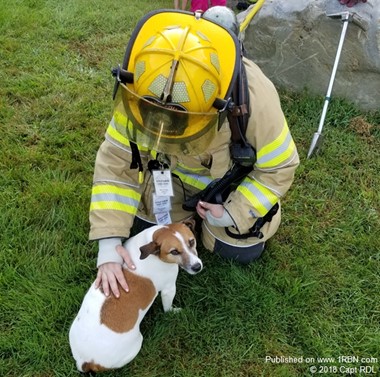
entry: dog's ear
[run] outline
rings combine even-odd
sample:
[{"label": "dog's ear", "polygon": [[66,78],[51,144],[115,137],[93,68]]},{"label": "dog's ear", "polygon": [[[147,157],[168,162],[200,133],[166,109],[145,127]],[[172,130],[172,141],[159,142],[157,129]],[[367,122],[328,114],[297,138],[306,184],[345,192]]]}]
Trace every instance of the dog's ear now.
[{"label": "dog's ear", "polygon": [[196,222],[194,218],[190,218],[183,221],[183,223],[190,228],[190,229],[194,234],[195,232]]},{"label": "dog's ear", "polygon": [[160,251],[160,246],[155,242],[153,241],[139,248],[141,253],[140,258],[142,260],[146,258],[150,255],[152,254],[157,255]]}]

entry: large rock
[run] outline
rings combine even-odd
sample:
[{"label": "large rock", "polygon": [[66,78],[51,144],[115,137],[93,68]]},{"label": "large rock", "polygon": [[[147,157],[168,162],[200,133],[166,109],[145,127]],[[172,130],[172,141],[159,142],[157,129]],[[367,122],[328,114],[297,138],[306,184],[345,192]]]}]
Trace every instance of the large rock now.
[{"label": "large rock", "polygon": [[[370,0],[366,3],[360,3],[351,9],[339,4],[338,0],[306,0],[288,1],[266,0],[245,31],[244,43],[249,56],[257,63],[276,86],[300,91],[306,88],[312,93],[325,95],[331,75],[343,24],[340,17],[329,17],[328,14],[349,11],[353,16],[353,20],[349,23],[333,88],[332,96],[339,96],[351,101],[363,109],[380,109],[380,0]],[[248,10],[238,14],[238,20],[242,22]]]}]

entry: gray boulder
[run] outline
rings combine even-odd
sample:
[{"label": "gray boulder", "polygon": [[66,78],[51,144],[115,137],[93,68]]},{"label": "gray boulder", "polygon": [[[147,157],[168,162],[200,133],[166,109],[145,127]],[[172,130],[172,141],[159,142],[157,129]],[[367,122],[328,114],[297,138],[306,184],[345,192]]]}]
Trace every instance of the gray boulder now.
[{"label": "gray boulder", "polygon": [[[351,8],[342,5],[336,0],[302,0],[292,1],[266,0],[245,31],[244,42],[249,57],[257,63],[276,86],[298,91],[308,89],[311,93],[325,95],[331,75],[343,24],[340,17],[329,17],[328,14],[349,11],[353,16],[348,28],[332,92],[332,96],[345,98],[365,110],[380,109],[380,0],[370,0],[366,3],[360,3]],[[243,21],[250,9],[238,14],[239,23]],[[228,5],[235,8],[236,3],[229,2]]]}]

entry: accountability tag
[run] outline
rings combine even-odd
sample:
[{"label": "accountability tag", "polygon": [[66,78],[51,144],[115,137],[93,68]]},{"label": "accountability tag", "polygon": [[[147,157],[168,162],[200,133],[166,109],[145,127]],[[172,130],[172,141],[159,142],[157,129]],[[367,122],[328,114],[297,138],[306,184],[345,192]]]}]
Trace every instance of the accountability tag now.
[{"label": "accountability tag", "polygon": [[155,189],[155,192],[157,196],[174,196],[174,194],[171,174],[170,170],[154,170],[152,171]]},{"label": "accountability tag", "polygon": [[169,212],[165,212],[167,213],[163,213],[155,214],[157,224],[162,225],[171,224],[171,217]]},{"label": "accountability tag", "polygon": [[159,196],[155,193],[153,193],[153,213],[156,214],[160,213],[169,212],[171,209],[171,201],[169,196]]}]

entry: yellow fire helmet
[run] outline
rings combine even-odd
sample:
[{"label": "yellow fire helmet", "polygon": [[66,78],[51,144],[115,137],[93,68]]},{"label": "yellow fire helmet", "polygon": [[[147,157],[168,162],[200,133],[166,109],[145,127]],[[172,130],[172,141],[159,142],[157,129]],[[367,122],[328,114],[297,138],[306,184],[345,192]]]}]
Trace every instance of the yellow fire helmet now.
[{"label": "yellow fire helmet", "polygon": [[203,18],[201,13],[172,10],[156,10],[146,15],[137,25],[128,44],[122,68],[117,72],[117,91],[115,97],[115,111],[123,116],[117,118],[127,120],[125,125],[117,125],[119,130],[125,130],[127,138],[142,147],[170,154],[178,154],[197,155],[205,151],[217,133],[221,124],[220,115],[226,113],[226,109],[237,75],[240,62],[240,51],[238,39],[232,32],[211,20]]}]

